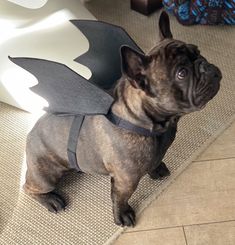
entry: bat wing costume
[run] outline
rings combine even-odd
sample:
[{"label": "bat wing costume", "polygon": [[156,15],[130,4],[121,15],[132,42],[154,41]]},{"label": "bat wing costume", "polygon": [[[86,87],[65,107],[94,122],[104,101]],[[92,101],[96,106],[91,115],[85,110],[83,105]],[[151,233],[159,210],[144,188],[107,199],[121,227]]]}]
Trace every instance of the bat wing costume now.
[{"label": "bat wing costume", "polygon": [[86,66],[91,70],[92,75],[89,81],[65,65],[52,61],[34,58],[23,58],[19,57],[15,58],[9,57],[10,60],[34,75],[38,79],[38,84],[30,89],[48,101],[49,105],[45,110],[50,113],[60,116],[67,116],[65,115],[75,116],[70,130],[67,150],[69,161],[71,166],[79,171],[76,154],[76,149],[80,130],[85,116],[88,115],[104,115],[114,124],[118,126],[145,136],[153,136],[154,133],[146,129],[136,126],[113,114],[110,109],[114,99],[107,91],[113,88],[116,82],[121,76],[121,67],[120,46],[127,45],[139,52],[143,52],[125,31],[121,27],[103,22],[90,20],[72,20],[71,22],[86,36],[89,42],[89,50],[84,54],[74,60]]}]

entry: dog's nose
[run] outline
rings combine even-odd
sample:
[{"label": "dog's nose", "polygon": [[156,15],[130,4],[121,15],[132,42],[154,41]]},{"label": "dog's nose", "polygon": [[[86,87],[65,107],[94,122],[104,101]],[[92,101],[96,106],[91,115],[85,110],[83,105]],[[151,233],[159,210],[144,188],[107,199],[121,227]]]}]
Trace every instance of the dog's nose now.
[{"label": "dog's nose", "polygon": [[212,64],[209,64],[205,62],[201,62],[200,66],[199,68],[201,73],[204,73],[208,76],[213,78],[217,81],[220,81],[222,77],[222,74],[219,68]]},{"label": "dog's nose", "polygon": [[210,70],[211,68],[211,72],[214,78],[219,81],[222,79],[222,74],[219,68],[213,65],[209,65],[211,66]]}]

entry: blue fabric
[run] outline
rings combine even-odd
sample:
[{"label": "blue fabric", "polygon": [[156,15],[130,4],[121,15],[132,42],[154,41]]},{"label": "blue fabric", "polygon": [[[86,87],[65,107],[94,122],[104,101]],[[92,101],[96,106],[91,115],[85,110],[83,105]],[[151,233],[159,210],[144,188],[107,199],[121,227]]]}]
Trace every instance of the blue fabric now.
[{"label": "blue fabric", "polygon": [[220,0],[195,0],[191,1],[187,0],[163,0],[163,4],[167,11],[175,15],[180,23],[187,25],[198,24],[206,24],[210,25],[217,24],[222,24],[235,25],[235,0],[224,0],[226,1]]}]

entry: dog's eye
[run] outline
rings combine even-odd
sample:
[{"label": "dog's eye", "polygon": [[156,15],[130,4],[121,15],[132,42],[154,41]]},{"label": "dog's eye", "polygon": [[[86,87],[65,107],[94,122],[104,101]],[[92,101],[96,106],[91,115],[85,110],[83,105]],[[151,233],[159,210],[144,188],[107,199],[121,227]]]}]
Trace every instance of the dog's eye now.
[{"label": "dog's eye", "polygon": [[180,81],[181,80],[185,79],[188,74],[188,70],[185,68],[181,68],[177,73],[177,77]]}]

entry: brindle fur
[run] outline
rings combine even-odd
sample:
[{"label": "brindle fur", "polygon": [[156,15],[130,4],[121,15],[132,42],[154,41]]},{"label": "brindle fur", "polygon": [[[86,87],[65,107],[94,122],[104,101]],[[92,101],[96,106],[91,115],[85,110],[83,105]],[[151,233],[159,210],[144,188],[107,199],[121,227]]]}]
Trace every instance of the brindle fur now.
[{"label": "brindle fur", "polygon": [[[123,75],[118,82],[114,91],[115,101],[112,107],[113,112],[124,119],[138,126],[161,132],[161,136],[155,137],[145,137],[115,126],[107,120],[105,116],[100,115],[92,116],[86,116],[80,133],[77,148],[77,155],[79,166],[84,173],[95,173],[109,175],[111,179],[111,196],[113,204],[114,221],[117,225],[130,226],[135,225],[135,213],[127,202],[137,187],[140,180],[145,174],[149,174],[151,178],[155,179],[169,175],[169,171],[162,160],[167,150],[175,138],[178,119],[185,114],[200,109],[218,92],[221,75],[218,68],[208,63],[200,54],[196,47],[173,39],[170,29],[168,16],[163,12],[159,22],[161,43],[147,55],[140,54],[127,47],[121,48],[122,58]],[[70,169],[67,154],[67,145],[69,132],[73,117],[61,117],[51,114],[45,114],[37,123],[28,135],[26,151],[27,159],[27,167],[26,182],[24,186],[25,191],[37,200],[51,211],[56,212],[65,208],[64,200],[54,192],[56,185],[63,175]],[[183,62],[187,64],[190,74],[187,81],[176,82],[175,75],[176,67]],[[204,68],[208,70],[202,76],[195,63],[198,58],[205,62]],[[215,88],[208,93],[208,87],[211,87],[212,79]]]}]

